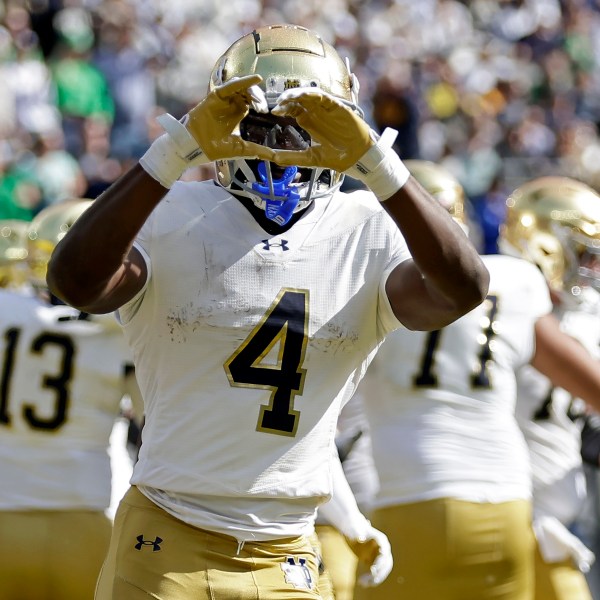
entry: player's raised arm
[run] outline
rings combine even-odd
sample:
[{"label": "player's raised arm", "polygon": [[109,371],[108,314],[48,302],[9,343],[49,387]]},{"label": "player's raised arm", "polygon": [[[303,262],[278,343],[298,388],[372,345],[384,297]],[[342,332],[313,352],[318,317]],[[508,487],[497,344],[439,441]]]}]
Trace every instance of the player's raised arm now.
[{"label": "player's raised arm", "polygon": [[269,160],[274,153],[270,148],[244,140],[240,135],[232,133],[251,106],[257,112],[267,111],[266,101],[257,84],[262,81],[261,75],[249,75],[213,88],[201,102],[179,121],[169,115],[162,115],[158,120],[167,132],[153,142],[138,164],[125,174],[100,196],[84,219],[79,220],[57,247],[48,267],[48,285],[54,294],[69,304],[90,313],[102,313],[114,310],[133,297],[143,286],[147,275],[145,262],[138,251],[132,247],[134,239],[153,210],[175,182],[188,168],[220,159],[238,156],[254,157]]},{"label": "player's raised arm", "polygon": [[307,149],[294,151],[277,150],[274,161],[280,164],[328,167],[346,173],[362,181],[378,198],[404,235],[413,258],[399,265],[388,278],[386,289],[396,316],[408,328],[429,330],[443,327],[481,303],[488,291],[489,275],[474,246],[444,208],[413,178],[392,147],[397,132],[387,129],[380,138],[356,111],[325,91],[314,88],[298,88],[283,93],[272,112],[277,115],[291,117],[317,141]]}]

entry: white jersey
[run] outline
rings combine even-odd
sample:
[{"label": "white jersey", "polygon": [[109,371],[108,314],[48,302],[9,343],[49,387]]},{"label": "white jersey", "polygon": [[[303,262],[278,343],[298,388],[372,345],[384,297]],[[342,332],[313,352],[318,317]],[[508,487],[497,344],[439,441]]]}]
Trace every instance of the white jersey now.
[{"label": "white jersey", "polygon": [[145,493],[175,515],[197,526],[220,531],[246,531],[254,537],[288,536],[298,532],[298,514],[314,516],[316,506],[330,495],[330,462],[338,413],[354,391],[372,355],[386,333],[399,326],[383,288],[388,272],[410,256],[399,230],[370,192],[360,191],[316,200],[307,214],[285,233],[270,236],[258,225],[248,210],[222,187],[206,182],[177,182],[148,219],[136,241],[147,260],[150,274],[145,289],[118,312],[134,352],[136,371],[146,407],[140,455],[131,480]]},{"label": "white jersey", "polygon": [[[581,401],[574,400],[565,390],[553,387],[547,378],[529,366],[518,371],[518,384],[517,417],[526,439],[530,452],[534,500],[534,514],[555,517],[567,526],[571,525],[582,510],[586,495],[586,480],[581,457],[581,429],[575,418],[581,411]],[[556,315],[561,321],[561,329],[581,342],[592,355],[598,356],[600,337],[600,295],[589,287],[584,292],[581,302],[576,309],[563,313],[557,310]]]},{"label": "white jersey", "polygon": [[524,260],[498,255],[481,257],[490,273],[490,288],[486,300],[472,311],[440,331],[418,332],[400,329],[389,336],[382,345],[367,374],[364,384],[365,404],[370,423],[374,458],[380,482],[380,491],[374,502],[376,508],[437,498],[449,497],[476,502],[498,502],[529,498],[531,494],[526,446],[514,416],[516,390],[515,369],[531,360],[534,348],[534,325],[538,318],[552,310],[549,294],[543,277],[536,268]]},{"label": "white jersey", "polygon": [[104,510],[109,506],[111,491],[110,459],[107,450],[110,436],[124,391],[124,378],[126,366],[131,364],[130,353],[121,330],[110,316],[87,320],[78,319],[79,311],[67,306],[52,306],[35,297],[0,290],[0,353],[2,367],[0,374],[0,510],[43,509],[81,509]]}]

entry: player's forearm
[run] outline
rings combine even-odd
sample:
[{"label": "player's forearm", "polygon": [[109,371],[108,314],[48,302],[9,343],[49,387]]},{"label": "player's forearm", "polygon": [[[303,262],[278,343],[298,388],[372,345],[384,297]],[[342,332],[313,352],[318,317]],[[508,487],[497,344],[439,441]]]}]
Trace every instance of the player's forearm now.
[{"label": "player's forearm", "polygon": [[475,247],[459,226],[437,200],[431,197],[412,176],[402,188],[382,204],[401,230],[417,266],[425,279],[442,297],[446,298],[450,309],[454,307],[458,317],[483,302],[488,290],[489,282],[489,274]]},{"label": "player's forearm", "polygon": [[[406,315],[419,326],[444,326],[482,302],[488,290],[489,274],[475,248],[442,206],[413,178],[393,147],[397,131],[388,127],[379,135],[373,131],[360,115],[327,93],[317,89],[296,88],[288,90],[281,95],[271,113],[293,118],[320,143],[300,151],[276,150],[273,161],[282,166],[292,165],[313,167],[318,166],[342,172],[361,181],[383,204],[403,233],[425,284],[421,287],[412,281],[410,285],[391,285],[388,290],[396,287],[398,306],[394,306],[394,298],[390,298],[395,312]],[[432,308],[436,314],[428,319],[415,315],[414,306],[405,311],[407,301],[400,297],[414,291],[425,295],[425,310]],[[417,275],[402,269],[396,272],[399,279]]]},{"label": "player's forearm", "polygon": [[151,177],[139,166],[135,166],[101,195],[77,221],[57,246],[48,265],[48,283],[50,291],[71,305],[82,308],[92,305],[110,286],[115,279],[125,275],[124,267],[128,253],[137,234],[152,211],[168,190]]},{"label": "player's forearm", "polygon": [[547,315],[538,319],[536,326],[536,351],[531,363],[535,368],[551,380],[556,387],[561,387],[574,396],[582,399],[596,410],[600,410],[600,361],[591,356],[587,350],[577,340],[560,330],[560,325],[553,315]]}]

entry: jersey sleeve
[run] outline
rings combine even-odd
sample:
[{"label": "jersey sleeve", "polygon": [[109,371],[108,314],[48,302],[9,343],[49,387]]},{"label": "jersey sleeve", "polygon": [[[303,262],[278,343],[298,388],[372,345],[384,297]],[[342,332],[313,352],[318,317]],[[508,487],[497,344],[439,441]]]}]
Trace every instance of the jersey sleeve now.
[{"label": "jersey sleeve", "polygon": [[[523,309],[529,316],[534,324],[539,318],[552,312],[553,307],[547,283],[543,275],[536,266],[524,260],[514,259],[520,262],[515,264],[511,273],[512,278],[515,283],[515,288],[512,293],[519,296],[518,302],[522,303]],[[524,337],[522,350],[523,364],[529,362],[535,353],[535,328],[531,329],[531,335]]]},{"label": "jersey sleeve", "polygon": [[526,291],[524,301],[528,302],[534,315],[538,318],[551,312],[553,307],[546,281],[543,275],[536,266],[530,264],[526,278],[529,283],[528,287]]},{"label": "jersey sleeve", "polygon": [[152,269],[149,249],[153,224],[153,212],[143,226],[135,240],[133,246],[141,255],[146,265],[146,270],[147,274],[145,283],[138,293],[130,300],[114,312],[118,322],[122,325],[126,324],[134,317],[138,310],[148,286],[151,277]]},{"label": "jersey sleeve", "polygon": [[386,284],[389,276],[396,267],[403,262],[411,258],[411,256],[405,241],[400,232],[394,224],[392,233],[393,249],[390,260],[383,272],[379,287],[379,298],[378,327],[380,339],[383,339],[388,333],[401,327],[401,323],[397,318],[391,306],[386,290]]}]

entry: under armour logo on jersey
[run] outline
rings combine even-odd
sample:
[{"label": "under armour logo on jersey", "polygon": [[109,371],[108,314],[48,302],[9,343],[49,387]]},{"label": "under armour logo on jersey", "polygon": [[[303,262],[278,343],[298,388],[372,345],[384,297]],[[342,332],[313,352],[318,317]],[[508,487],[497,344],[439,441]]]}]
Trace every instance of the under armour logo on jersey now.
[{"label": "under armour logo on jersey", "polygon": [[143,535],[138,535],[136,539],[137,539],[138,543],[134,545],[137,550],[141,550],[143,546],[152,546],[152,552],[156,552],[161,550],[160,544],[163,542],[163,539],[157,536],[154,541],[150,540],[145,540]]},{"label": "under armour logo on jersey", "polygon": [[313,582],[311,573],[306,564],[306,559],[302,558],[287,557],[286,562],[281,564],[281,567],[284,573],[286,583],[291,584],[294,588],[309,589],[313,589]]},{"label": "under armour logo on jersey", "polygon": [[280,243],[278,242],[269,242],[269,240],[262,240],[264,250],[269,250],[276,247],[281,247],[282,251],[286,251],[289,250],[288,243],[288,241],[282,239]]}]

